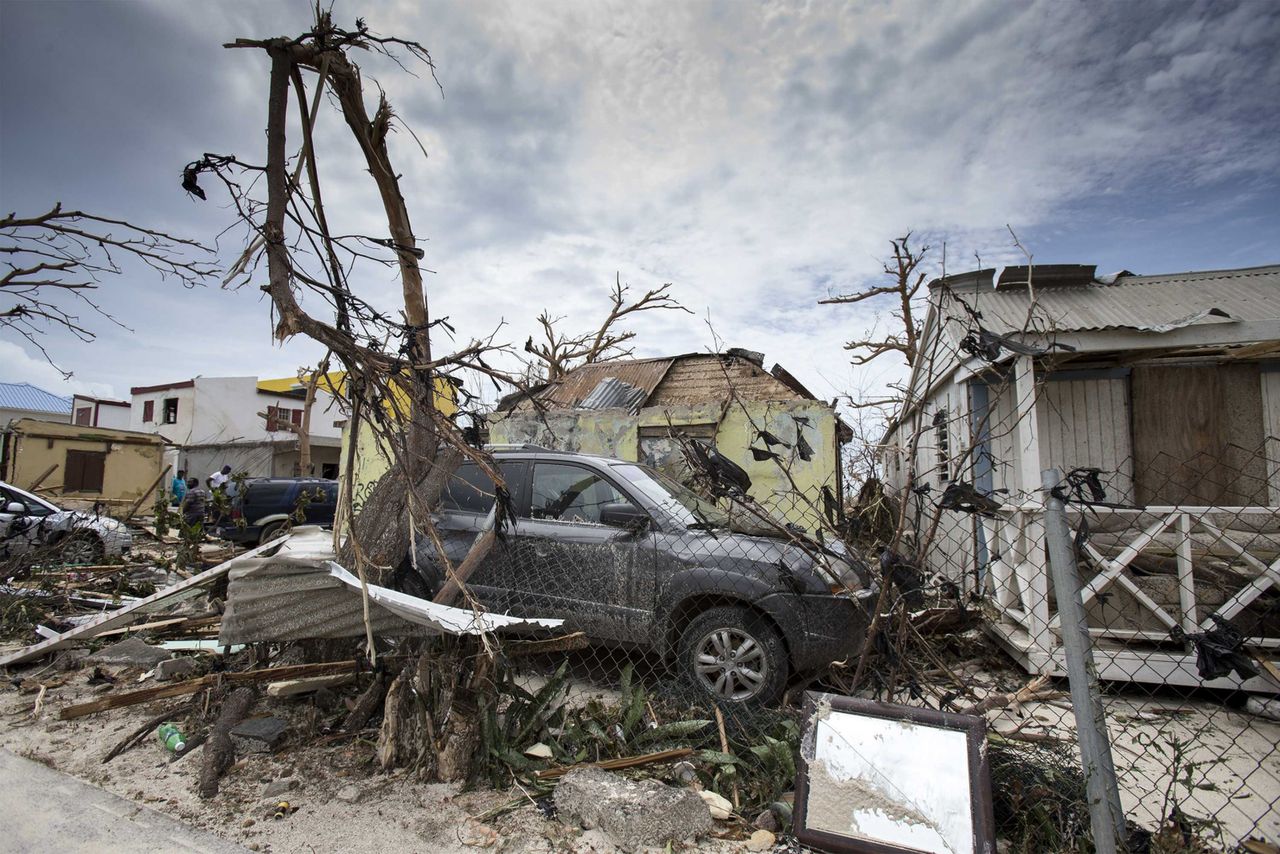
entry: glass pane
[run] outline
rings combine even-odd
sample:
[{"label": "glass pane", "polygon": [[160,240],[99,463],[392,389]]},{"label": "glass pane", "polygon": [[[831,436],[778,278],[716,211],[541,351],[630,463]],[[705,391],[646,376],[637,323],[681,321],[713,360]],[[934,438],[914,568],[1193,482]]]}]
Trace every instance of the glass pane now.
[{"label": "glass pane", "polygon": [[600,523],[600,509],[607,504],[628,502],[627,498],[619,492],[607,481],[585,469],[574,466],[555,464],[536,464],[531,501],[531,517],[537,519],[553,519],[563,521]]}]

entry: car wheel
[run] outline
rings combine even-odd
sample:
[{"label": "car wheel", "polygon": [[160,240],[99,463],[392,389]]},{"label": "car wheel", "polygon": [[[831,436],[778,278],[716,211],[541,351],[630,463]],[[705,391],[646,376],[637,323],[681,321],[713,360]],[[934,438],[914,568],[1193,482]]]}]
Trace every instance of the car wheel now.
[{"label": "car wheel", "polygon": [[746,608],[738,606],[724,606],[709,609],[694,617],[682,633],[679,651],[679,665],[683,678],[698,691],[721,704],[739,704],[762,705],[776,702],[784,690],[788,673],[786,649],[778,632],[765,618]]},{"label": "car wheel", "polygon": [[61,540],[58,545],[58,557],[64,564],[83,565],[95,564],[102,560],[104,553],[103,544],[95,535],[83,533],[74,533]]},{"label": "car wheel", "polygon": [[259,538],[259,545],[264,545],[280,536],[284,532],[286,525],[284,521],[269,523],[262,528]]}]

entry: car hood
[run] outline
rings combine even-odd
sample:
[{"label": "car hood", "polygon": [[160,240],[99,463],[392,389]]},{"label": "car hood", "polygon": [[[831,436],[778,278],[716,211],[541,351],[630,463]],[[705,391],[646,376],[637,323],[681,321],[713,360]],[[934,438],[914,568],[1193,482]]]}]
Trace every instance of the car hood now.
[{"label": "car hood", "polygon": [[[773,576],[782,567],[804,580],[809,581],[816,592],[829,589],[829,580],[838,579],[852,589],[865,588],[871,579],[858,558],[829,549],[819,549],[816,545],[806,548],[790,540],[739,533],[717,529],[712,531],[690,530],[669,536],[668,545],[671,555],[682,562],[706,566],[723,567],[738,572],[753,570],[758,574]],[[826,572],[816,566],[818,559],[826,566]]]}]

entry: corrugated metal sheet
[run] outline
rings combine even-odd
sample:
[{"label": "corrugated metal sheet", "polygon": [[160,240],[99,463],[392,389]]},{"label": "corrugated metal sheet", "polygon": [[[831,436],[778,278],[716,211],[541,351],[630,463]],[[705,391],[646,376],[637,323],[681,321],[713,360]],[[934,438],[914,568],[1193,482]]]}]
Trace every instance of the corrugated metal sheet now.
[{"label": "corrugated metal sheet", "polygon": [[[274,556],[239,560],[231,564],[226,607],[222,616],[219,638],[221,644],[325,638],[362,637],[365,633],[360,580],[333,562],[332,534],[314,526],[298,527]],[[504,615],[478,614],[468,609],[440,605],[372,584],[368,585],[370,625],[375,636],[444,632],[474,634],[513,626],[555,628],[563,622],[557,619],[523,619]]]},{"label": "corrugated metal sheet", "polygon": [[[1091,331],[1113,329],[1165,331],[1196,323],[1219,323],[1251,320],[1280,319],[1280,265],[1257,268],[1150,276],[1123,275],[1110,284],[1036,287],[1037,317],[1050,322],[1059,331]],[[1030,296],[1025,288],[1002,288],[958,287],[952,284],[952,291],[982,315],[982,326],[1000,335],[1024,329]],[[967,327],[962,308],[943,305],[943,311],[956,320],[951,326]]]},{"label": "corrugated metal sheet", "polygon": [[613,377],[606,377],[596,387],[579,405],[578,409],[601,410],[618,408],[630,411],[638,410],[649,395],[644,389],[633,386]]},{"label": "corrugated metal sheet", "polygon": [[0,383],[0,409],[14,409],[45,413],[70,414],[72,409],[72,399],[53,394],[28,383]]},{"label": "corrugated metal sheet", "polygon": [[[643,390],[647,398],[661,381],[674,360],[670,357],[656,359],[607,361],[582,366],[573,370],[537,394],[538,399],[549,408],[573,408],[579,406],[597,387],[605,378],[613,378],[629,385]],[[530,404],[522,403],[516,408],[527,409]]]}]

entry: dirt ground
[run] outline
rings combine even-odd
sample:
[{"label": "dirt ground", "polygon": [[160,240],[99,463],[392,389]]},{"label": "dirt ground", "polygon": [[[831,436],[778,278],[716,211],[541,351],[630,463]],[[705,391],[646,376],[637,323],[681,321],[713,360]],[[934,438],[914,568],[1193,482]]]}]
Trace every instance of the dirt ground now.
[{"label": "dirt ground", "polygon": [[[39,693],[23,693],[9,683],[0,695],[0,747],[149,806],[253,850],[267,852],[368,851],[455,852],[612,852],[617,848],[598,831],[583,831],[544,817],[531,802],[484,822],[472,818],[516,799],[528,800],[519,790],[463,792],[458,786],[416,782],[403,772],[388,774],[375,770],[373,742],[362,740],[303,747],[310,703],[304,699],[260,700],[252,714],[270,713],[290,720],[291,739],[274,754],[248,754],[227,772],[217,797],[207,802],[196,795],[202,747],[174,763],[154,736],[104,764],[101,757],[144,721],[178,702],[170,699],[66,721],[57,720],[59,708],[100,696],[86,681],[92,667],[69,673],[68,683],[45,693],[38,715],[33,713]],[[677,850],[740,851],[750,828],[719,821],[716,833],[737,839],[708,838]],[[46,679],[59,673],[52,667],[35,667],[19,672],[25,678]],[[264,798],[265,787],[280,780],[292,788],[278,797]],[[285,818],[272,817],[278,800],[286,799],[294,810]],[[136,681],[139,670],[118,673]]]}]

